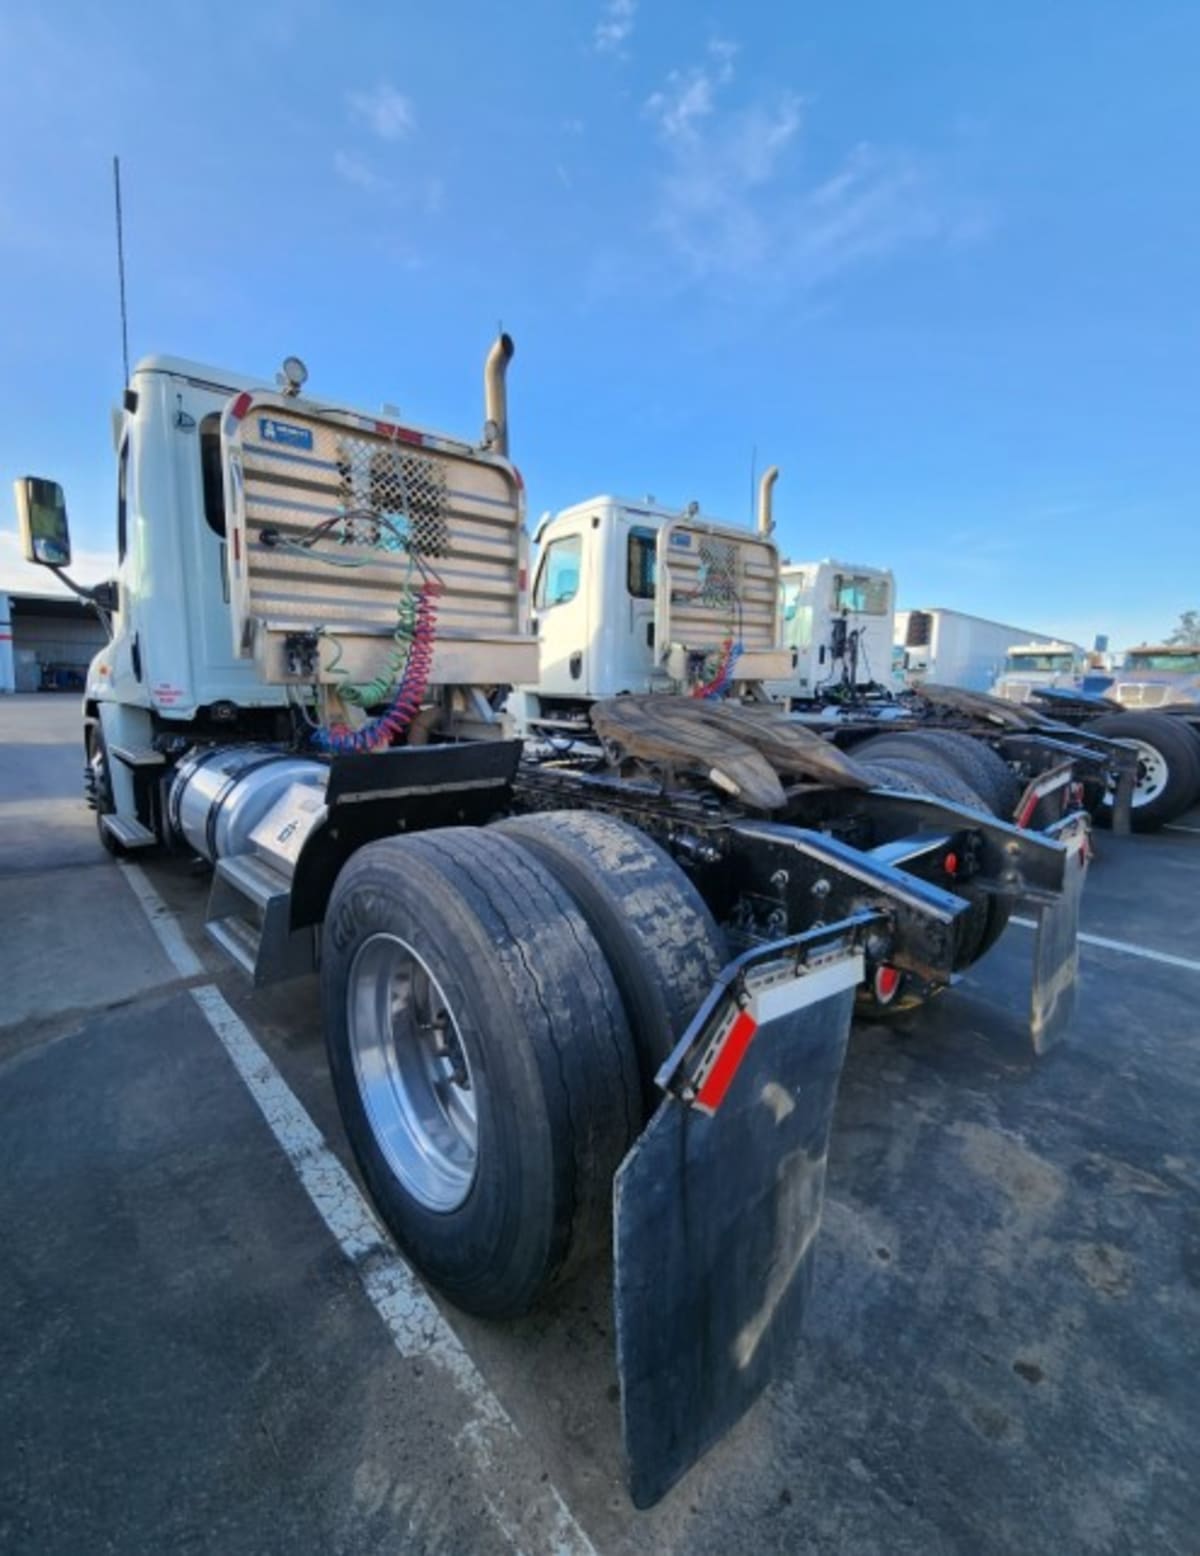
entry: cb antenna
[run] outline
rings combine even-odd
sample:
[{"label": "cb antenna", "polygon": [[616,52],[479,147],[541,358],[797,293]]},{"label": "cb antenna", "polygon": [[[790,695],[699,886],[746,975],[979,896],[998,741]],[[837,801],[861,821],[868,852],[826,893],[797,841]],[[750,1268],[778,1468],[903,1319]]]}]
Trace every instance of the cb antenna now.
[{"label": "cb antenna", "polygon": [[125,271],[123,237],[123,220],[119,155],[113,155],[113,168],[119,297],[124,375],[123,387],[129,383],[129,363]]}]

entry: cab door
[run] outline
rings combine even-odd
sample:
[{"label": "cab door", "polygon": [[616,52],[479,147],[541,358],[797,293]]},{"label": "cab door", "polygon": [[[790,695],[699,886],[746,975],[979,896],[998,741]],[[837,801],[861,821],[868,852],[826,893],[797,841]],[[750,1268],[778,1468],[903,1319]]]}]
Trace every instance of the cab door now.
[{"label": "cab door", "polygon": [[653,516],[623,509],[612,531],[610,593],[613,602],[611,678],[614,690],[635,692],[649,690],[657,658],[655,639],[655,595],[657,580],[657,536],[660,525],[651,521]]},{"label": "cab door", "polygon": [[589,695],[589,597],[585,568],[588,534],[580,520],[547,537],[542,544],[535,575],[532,604],[539,646],[539,692],[546,697],[582,697]]}]

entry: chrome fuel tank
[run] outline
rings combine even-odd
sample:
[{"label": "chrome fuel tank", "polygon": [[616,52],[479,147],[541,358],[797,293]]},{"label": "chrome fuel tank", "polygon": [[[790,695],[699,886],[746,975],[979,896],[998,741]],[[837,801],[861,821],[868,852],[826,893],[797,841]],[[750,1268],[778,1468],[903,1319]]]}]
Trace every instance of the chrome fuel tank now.
[{"label": "chrome fuel tank", "polygon": [[178,766],[168,798],[168,815],[172,830],[208,861],[251,850],[250,834],[292,783],[324,791],[328,780],[328,768],[323,763],[262,745],[196,748]]}]

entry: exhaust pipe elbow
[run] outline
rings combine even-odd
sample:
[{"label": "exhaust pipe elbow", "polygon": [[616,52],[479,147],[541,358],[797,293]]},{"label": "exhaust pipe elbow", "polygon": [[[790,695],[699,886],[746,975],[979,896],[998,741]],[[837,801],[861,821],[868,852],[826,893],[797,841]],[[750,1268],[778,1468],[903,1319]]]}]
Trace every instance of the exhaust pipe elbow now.
[{"label": "exhaust pipe elbow", "polygon": [[511,337],[502,331],[493,344],[486,359],[484,373],[485,416],[484,447],[504,457],[509,455],[509,434],[506,377],[507,369],[515,350]]},{"label": "exhaust pipe elbow", "polygon": [[773,516],[773,489],[779,475],[779,466],[772,465],[764,471],[759,484],[758,499],[757,530],[760,535],[768,538],[773,532],[775,527]]}]

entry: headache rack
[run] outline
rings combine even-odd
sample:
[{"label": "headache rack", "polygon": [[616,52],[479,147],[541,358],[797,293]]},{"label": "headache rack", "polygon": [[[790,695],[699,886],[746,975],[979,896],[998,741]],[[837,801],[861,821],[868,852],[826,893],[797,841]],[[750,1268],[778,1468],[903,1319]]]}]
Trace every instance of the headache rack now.
[{"label": "headache rack", "polygon": [[765,536],[692,518],[682,518],[664,525],[658,534],[655,639],[668,674],[680,683],[692,680],[698,659],[720,653],[728,643],[732,651],[731,680],[749,681],[785,678],[792,668],[790,650],[780,648],[780,566],[777,547]]},{"label": "headache rack", "polygon": [[381,647],[396,634],[399,605],[414,589],[431,589],[436,596],[437,627],[429,685],[508,685],[537,679],[537,643],[524,631],[523,581],[527,563],[522,485],[514,467],[504,458],[462,442],[281,395],[255,392],[237,395],[223,417],[222,445],[230,544],[229,566],[235,651],[255,659],[265,682],[323,684],[368,679],[377,672]]}]

